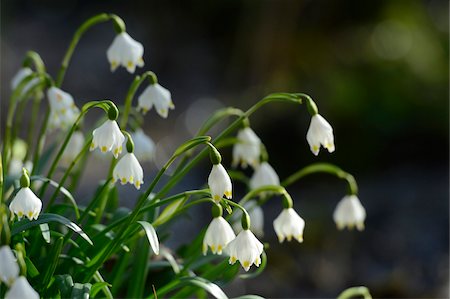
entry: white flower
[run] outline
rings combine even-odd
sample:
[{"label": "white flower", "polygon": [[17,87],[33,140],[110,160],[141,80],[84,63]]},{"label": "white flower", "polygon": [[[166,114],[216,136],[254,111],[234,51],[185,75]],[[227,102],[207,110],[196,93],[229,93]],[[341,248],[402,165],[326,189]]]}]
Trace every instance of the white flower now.
[{"label": "white flower", "polygon": [[68,93],[56,87],[50,87],[47,91],[47,96],[49,101],[50,107],[50,119],[49,126],[51,129],[56,128],[60,128],[64,129],[74,124],[80,113],[79,109],[75,104],[72,96]]},{"label": "white flower", "polygon": [[15,257],[12,251],[9,246],[2,246],[0,249],[0,280],[4,282],[6,284],[10,286],[18,276],[19,274],[19,268]]},{"label": "white flower", "polygon": [[347,195],[338,203],[335,210],[333,214],[333,218],[338,228],[338,229],[342,229],[347,226],[350,230],[355,226],[361,232],[364,228],[364,221],[366,216],[366,212],[360,201],[356,195]]},{"label": "white flower", "polygon": [[24,215],[30,220],[37,219],[42,207],[42,203],[40,199],[33,193],[31,189],[27,187],[22,187],[18,192],[9,205],[9,209],[18,216],[20,220]]},{"label": "white flower", "polygon": [[170,91],[160,85],[161,84],[156,83],[154,84],[150,84],[143,92],[138,99],[138,105],[137,110],[142,112],[144,114],[151,109],[154,105],[157,112],[162,118],[167,118],[169,109],[174,109],[175,107],[172,101],[171,95]]},{"label": "white flower", "polygon": [[123,186],[125,183],[135,184],[136,189],[140,189],[140,187],[143,183],[143,170],[137,159],[133,153],[126,153],[119,161],[115,167],[113,171],[113,176],[114,180],[119,180]]},{"label": "white flower", "polygon": [[203,242],[203,254],[206,255],[209,246],[214,254],[222,254],[222,251],[230,241],[234,239],[235,235],[230,225],[224,218],[220,216],[213,219],[209,225],[206,231]]},{"label": "white flower", "polygon": [[[257,236],[260,237],[264,236],[264,214],[263,210],[256,200],[250,200],[245,202],[243,206],[247,211],[251,220],[252,228],[253,233]],[[236,233],[242,232],[242,228],[240,220],[242,216],[242,210],[238,210],[233,213],[233,228]]]},{"label": "white flower", "polygon": [[335,148],[334,141],[333,130],[330,124],[319,114],[316,114],[311,118],[311,122],[307,134],[306,138],[311,150],[313,154],[317,156],[321,145],[325,148],[331,153],[334,152]]},{"label": "white flower", "polygon": [[121,131],[116,121],[112,120],[108,120],[99,127],[93,131],[93,140],[90,149],[91,151],[98,147],[103,153],[108,151],[112,151],[115,158],[122,152],[122,145],[125,139],[125,137]]},{"label": "white flower", "polygon": [[80,131],[75,131],[69,140],[69,141],[61,157],[61,162],[66,165],[71,163],[81,151],[83,147],[85,139],[83,133]]},{"label": "white flower", "polygon": [[274,229],[278,237],[280,243],[282,243],[286,237],[289,242],[294,238],[299,242],[303,242],[303,232],[305,224],[305,221],[297,214],[293,208],[285,208],[280,214],[273,222]]},{"label": "white flower", "polygon": [[121,32],[123,33],[117,34],[113,42],[107,51],[107,57],[109,62],[111,66],[111,71],[115,71],[117,67],[121,65],[127,69],[129,73],[134,73],[136,66],[142,67],[144,66],[143,55],[144,49],[142,44],[131,38],[129,34],[125,32]]},{"label": "white flower", "polygon": [[245,271],[249,270],[252,264],[255,264],[255,266],[259,267],[261,260],[261,255],[263,251],[263,245],[254,235],[250,230],[244,230],[239,233],[237,237],[229,243],[225,249],[225,252],[230,256],[229,261],[230,264],[234,264],[238,259]]},{"label": "white flower", "polygon": [[135,146],[134,151],[135,156],[137,157],[139,161],[143,162],[147,161],[151,161],[153,159],[155,150],[155,144],[151,138],[143,132],[143,130],[139,128],[135,132],[131,134]]},{"label": "white flower", "polygon": [[280,181],[279,177],[275,171],[272,167],[268,162],[262,162],[260,165],[255,168],[255,171],[252,176],[250,180],[250,185],[251,189],[256,189],[260,187],[271,185],[275,185],[279,186],[280,185]]},{"label": "white flower", "polygon": [[[22,67],[11,80],[11,89],[14,90],[20,83],[24,78],[32,74],[33,72],[30,68],[26,67]],[[27,86],[31,84],[29,83],[27,83]]]},{"label": "white flower", "polygon": [[233,160],[232,164],[235,168],[239,163],[242,167],[246,168],[248,164],[255,168],[259,164],[261,151],[261,140],[254,132],[251,128],[247,127],[240,130],[237,135],[238,142],[234,145],[232,155],[233,153]]},{"label": "white flower", "polygon": [[227,199],[232,199],[232,185],[231,180],[227,172],[221,163],[213,165],[213,166],[210,174],[208,178],[208,183],[210,190],[212,198],[217,202],[219,202],[224,194]]},{"label": "white flower", "polygon": [[11,157],[9,168],[9,175],[14,176],[20,176],[22,173],[22,169],[25,168],[30,172],[31,172],[33,165],[32,161],[26,161],[25,163],[20,160],[13,157],[12,159]]},{"label": "white flower", "polygon": [[27,280],[24,276],[20,276],[6,293],[5,295],[5,299],[39,299],[40,297],[38,293],[33,289]]}]

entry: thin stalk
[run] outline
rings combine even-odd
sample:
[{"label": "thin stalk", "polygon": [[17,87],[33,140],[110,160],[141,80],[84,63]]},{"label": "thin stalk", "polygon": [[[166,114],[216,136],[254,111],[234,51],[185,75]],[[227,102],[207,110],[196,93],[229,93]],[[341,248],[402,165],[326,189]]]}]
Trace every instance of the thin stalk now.
[{"label": "thin stalk", "polygon": [[47,107],[41,128],[39,132],[35,150],[34,149],[33,161],[33,165],[31,175],[35,175],[36,174],[37,166],[38,161],[45,144],[46,131],[47,129],[48,123],[50,116],[50,107],[47,106]]},{"label": "thin stalk", "polygon": [[34,129],[38,116],[40,107],[41,99],[39,95],[35,95],[33,102],[32,108],[31,117],[28,128],[27,141],[28,148],[26,152],[26,155],[24,161],[26,161],[30,155],[31,151],[31,145],[33,140],[34,132],[33,128]]}]

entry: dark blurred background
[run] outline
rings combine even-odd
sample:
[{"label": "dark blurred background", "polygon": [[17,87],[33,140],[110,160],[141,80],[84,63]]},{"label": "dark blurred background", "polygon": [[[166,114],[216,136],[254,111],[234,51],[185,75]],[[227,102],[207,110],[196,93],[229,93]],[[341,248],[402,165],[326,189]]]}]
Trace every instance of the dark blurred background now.
[{"label": "dark blurred background", "polygon": [[[219,107],[232,106],[246,109],[266,94],[278,91],[306,92],[318,102],[321,114],[335,127],[336,152],[330,155],[322,150],[318,158],[310,154],[305,137],[310,118],[305,109],[279,103],[262,109],[251,118],[252,127],[268,148],[271,161],[281,178],[314,161],[330,161],[356,176],[360,187],[360,198],[367,211],[366,230],[362,232],[337,231],[331,217],[334,207],[345,192],[345,184],[327,175],[311,176],[289,188],[297,210],[306,222],[305,243],[278,244],[271,223],[282,208],[277,200],[270,201],[265,207],[265,241],[271,244],[268,254],[268,267],[262,275],[252,280],[238,281],[225,289],[232,295],[252,293],[275,298],[334,297],[346,287],[365,284],[376,298],[448,298],[449,206],[449,93],[448,1],[387,0],[373,1],[231,1],[39,1],[1,0],[1,114],[4,121],[11,77],[16,73],[27,50],[32,49],[41,54],[50,73],[55,74],[74,31],[84,20],[100,12],[114,12],[125,20],[129,34],[144,45],[146,66],[135,73],[151,70],[158,75],[160,83],[171,91],[176,108],[164,121],[152,111],[145,118],[146,131],[158,144],[156,163],[144,167],[150,175],[177,144],[191,136],[208,113]],[[84,36],[75,52],[62,88],[71,93],[80,105],[88,100],[110,98],[121,104],[133,77],[121,68],[111,75],[105,52],[114,36],[111,24],[102,24],[95,27]],[[177,189],[197,188],[204,183],[210,166],[206,163]],[[83,183],[89,191],[91,178],[104,178],[108,162],[92,161],[101,166],[87,170]],[[175,228],[196,232],[209,222],[209,212],[205,207],[201,219],[189,225],[176,224]],[[174,230],[172,244],[190,242]],[[224,150],[225,164],[230,165],[230,150]]]}]

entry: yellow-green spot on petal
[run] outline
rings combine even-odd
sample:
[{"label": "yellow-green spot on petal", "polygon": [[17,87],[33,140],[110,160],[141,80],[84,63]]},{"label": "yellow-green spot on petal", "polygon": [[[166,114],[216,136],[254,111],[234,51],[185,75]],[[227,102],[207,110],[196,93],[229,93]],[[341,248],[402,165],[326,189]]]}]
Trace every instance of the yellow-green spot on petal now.
[{"label": "yellow-green spot on petal", "polygon": [[18,211],[17,215],[20,217],[24,216],[23,215],[23,212],[22,211]]},{"label": "yellow-green spot on petal", "polygon": [[319,149],[320,148],[316,145],[315,145],[312,147],[314,152],[317,152]]},{"label": "yellow-green spot on petal", "polygon": [[225,198],[226,196],[229,200],[232,196],[232,192],[230,191],[225,191],[224,195],[225,193]]},{"label": "yellow-green spot on petal", "polygon": [[223,249],[222,245],[218,245],[217,250],[218,253],[220,254],[221,253]]},{"label": "yellow-green spot on petal", "polygon": [[106,146],[102,146],[101,149],[102,152],[106,152],[107,151],[107,147]]},{"label": "yellow-green spot on petal", "polygon": [[90,148],[92,151],[95,147],[95,144],[93,143],[91,143]]},{"label": "yellow-green spot on petal", "polygon": [[216,194],[216,195],[213,196],[213,199],[216,201],[220,201],[221,197],[220,196]]},{"label": "yellow-green spot on petal", "polygon": [[133,62],[132,61],[128,61],[127,63],[127,67],[130,68],[134,67],[133,66]]},{"label": "yellow-green spot on petal", "polygon": [[134,177],[132,176],[129,177],[129,182],[132,183],[133,183],[134,179]]},{"label": "yellow-green spot on petal", "polygon": [[248,261],[244,261],[243,264],[244,269],[245,268],[249,268],[250,266],[250,262]]},{"label": "yellow-green spot on petal", "polygon": [[126,178],[122,178],[121,181],[122,184],[125,184],[127,182]]},{"label": "yellow-green spot on petal", "polygon": [[229,260],[230,263],[233,264],[237,261],[237,258],[235,256],[231,256]]}]

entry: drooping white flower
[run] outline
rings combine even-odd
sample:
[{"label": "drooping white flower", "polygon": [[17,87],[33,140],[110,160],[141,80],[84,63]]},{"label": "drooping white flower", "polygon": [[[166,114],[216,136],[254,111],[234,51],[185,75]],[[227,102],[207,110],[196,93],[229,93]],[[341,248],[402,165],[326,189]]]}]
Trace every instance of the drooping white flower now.
[{"label": "drooping white flower", "polygon": [[[250,217],[252,225],[252,231],[256,236],[260,237],[264,237],[264,214],[263,210],[256,200],[249,200],[242,205],[247,211]],[[240,220],[242,216],[242,210],[236,210],[233,214],[233,228],[236,233],[242,232],[242,228]]]},{"label": "drooping white flower", "polygon": [[9,286],[11,286],[11,285],[18,276],[19,274],[19,268],[15,257],[10,247],[5,245],[5,246],[0,247],[0,280],[2,281]]},{"label": "drooping white flower", "polygon": [[61,163],[66,164],[66,165],[71,163],[81,151],[83,147],[85,139],[83,134],[81,131],[77,131],[73,133],[73,134],[69,140],[69,141],[61,157]]},{"label": "drooping white flower", "polygon": [[120,65],[126,68],[130,73],[134,73],[136,66],[143,67],[144,65],[143,57],[144,49],[142,44],[131,38],[129,34],[125,32],[117,34],[113,42],[110,46],[107,51],[107,57],[109,62],[111,66],[111,71],[115,71]]},{"label": "drooping white flower", "polygon": [[138,191],[143,183],[143,170],[139,162],[133,153],[126,153],[119,161],[115,167],[113,171],[113,176],[114,180],[119,180],[122,185],[127,183],[134,184]]},{"label": "drooping white flower", "polygon": [[135,147],[134,148],[134,153],[137,159],[142,162],[149,161],[153,160],[155,149],[155,145],[154,141],[139,128],[133,133],[131,135],[134,142]]},{"label": "drooping white flower", "polygon": [[21,219],[24,216],[30,220],[37,219],[42,208],[42,204],[41,200],[37,197],[29,187],[22,187],[18,192],[9,205],[9,209]]},{"label": "drooping white flower", "polygon": [[311,150],[313,154],[317,156],[319,152],[321,144],[325,148],[331,153],[334,152],[335,148],[334,141],[333,130],[330,124],[319,114],[315,114],[311,119],[310,125],[307,134],[306,138]]},{"label": "drooping white flower", "polygon": [[116,121],[112,120],[107,120],[99,127],[93,131],[93,139],[90,148],[91,151],[98,147],[103,153],[111,150],[116,159],[122,151],[122,145],[125,139],[125,137],[121,131]]},{"label": "drooping white flower", "polygon": [[294,237],[299,243],[303,242],[303,232],[305,224],[305,221],[297,214],[293,208],[285,208],[280,214],[273,222],[274,229],[278,237],[280,244],[286,239],[290,242]]},{"label": "drooping white flower", "polygon": [[216,202],[220,202],[221,198],[222,198],[224,194],[227,199],[232,199],[232,185],[231,180],[227,172],[221,163],[213,165],[213,166],[210,174],[208,178],[208,183],[212,197]]},{"label": "drooping white flower", "polygon": [[249,270],[252,264],[255,264],[255,266],[259,267],[261,260],[261,255],[263,251],[263,245],[254,235],[250,230],[244,230],[239,233],[235,239],[228,243],[224,251],[230,256],[229,261],[230,264],[234,264],[238,259],[245,271]]},{"label": "drooping white flower", "polygon": [[233,159],[232,163],[233,167],[235,167],[240,164],[242,167],[246,168],[248,164],[255,168],[259,164],[261,151],[261,140],[250,127],[246,127],[238,131],[237,137],[238,141],[234,146],[232,151]]},{"label": "drooping white flower", "polygon": [[11,287],[6,293],[5,295],[5,299],[39,299],[40,297],[38,293],[33,289],[27,280],[24,276],[19,276],[21,277],[17,278]]},{"label": "drooping white flower", "polygon": [[143,92],[138,99],[138,105],[137,110],[142,112],[144,115],[148,111],[154,106],[158,114],[163,118],[167,118],[169,109],[174,109],[175,107],[172,101],[171,95],[170,91],[160,85],[161,84],[156,83],[154,84],[150,84]]},{"label": "drooping white flower", "polygon": [[[11,89],[14,90],[20,83],[24,78],[32,74],[34,72],[28,67],[22,67],[14,76],[11,81]],[[26,84],[29,85],[29,84],[30,83]]]},{"label": "drooping white flower", "polygon": [[351,229],[355,226],[361,232],[364,228],[364,221],[366,217],[366,212],[360,201],[356,195],[347,195],[338,203],[333,214],[333,218],[339,230],[347,227]]},{"label": "drooping white flower", "polygon": [[9,175],[14,176],[20,176],[22,173],[22,169],[25,168],[29,171],[31,171],[33,166],[33,162],[28,160],[24,162],[21,160],[17,159],[13,157],[12,159],[11,157],[9,168]]},{"label": "drooping white flower", "polygon": [[207,229],[204,237],[202,249],[203,249],[203,254],[206,255],[209,246],[214,254],[222,254],[222,251],[230,241],[234,239],[235,235],[230,225],[224,218],[220,216],[213,219],[209,225]]},{"label": "drooping white flower", "polygon": [[268,162],[264,161],[260,165],[256,167],[254,172],[250,180],[250,185],[251,189],[256,189],[264,186],[273,185],[280,185],[280,181],[279,177],[273,168]]},{"label": "drooping white flower", "polygon": [[50,87],[47,91],[47,97],[49,101],[50,107],[49,127],[52,129],[59,128],[65,129],[73,125],[78,117],[80,113],[79,109],[75,104],[72,96],[68,93],[56,87]]}]

